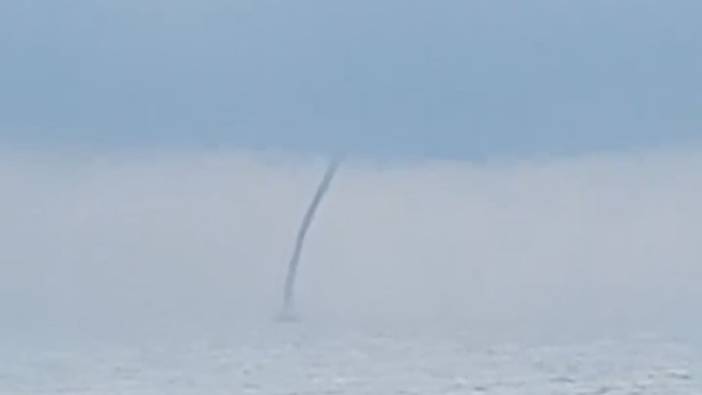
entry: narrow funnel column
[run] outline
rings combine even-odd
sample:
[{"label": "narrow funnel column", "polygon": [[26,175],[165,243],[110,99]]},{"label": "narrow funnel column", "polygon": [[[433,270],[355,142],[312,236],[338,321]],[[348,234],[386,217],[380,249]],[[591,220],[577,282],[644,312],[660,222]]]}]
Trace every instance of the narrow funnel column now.
[{"label": "narrow funnel column", "polygon": [[318,207],[321,201],[324,197],[338,168],[340,163],[340,159],[333,159],[328,166],[321,182],[318,187],[313,199],[304,215],[301,225],[298,231],[294,251],[291,257],[285,282],[284,293],[283,306],[280,319],[287,320],[295,318],[294,305],[294,296],[295,286],[300,259],[304,245],[306,234],[313,220]]}]

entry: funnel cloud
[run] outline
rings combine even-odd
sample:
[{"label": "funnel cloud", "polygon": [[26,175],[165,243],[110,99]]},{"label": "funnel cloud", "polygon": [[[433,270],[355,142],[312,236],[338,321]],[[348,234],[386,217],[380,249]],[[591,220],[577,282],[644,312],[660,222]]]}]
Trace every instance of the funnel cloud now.
[{"label": "funnel cloud", "polygon": [[321,182],[317,189],[312,201],[305,214],[297,235],[294,251],[290,261],[284,289],[284,297],[282,315],[285,318],[293,318],[295,314],[294,309],[294,289],[301,255],[304,245],[305,237],[310,226],[313,220],[318,207],[325,195],[338,168],[340,161],[337,159],[333,159],[328,166]]}]

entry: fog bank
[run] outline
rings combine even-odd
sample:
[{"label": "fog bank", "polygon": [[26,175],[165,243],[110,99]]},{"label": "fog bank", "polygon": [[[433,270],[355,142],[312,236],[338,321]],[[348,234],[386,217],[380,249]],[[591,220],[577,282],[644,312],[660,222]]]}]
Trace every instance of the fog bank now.
[{"label": "fog bank", "polygon": [[[695,302],[702,299],[699,232],[702,221],[702,160],[698,150],[615,154],[492,163],[434,161],[378,162],[351,158],[344,164],[311,229],[300,269],[298,307],[305,321],[343,326],[368,325],[425,328],[458,327],[482,332],[602,334],[650,330],[674,333],[693,333],[700,323]],[[0,307],[4,316],[0,333],[47,337],[57,334],[173,333],[188,330],[200,333],[233,331],[243,326],[270,322],[280,306],[284,276],[297,225],[323,171],[325,159],[258,152],[190,152],[149,154],[61,154],[5,152],[0,162],[0,238]]]}]

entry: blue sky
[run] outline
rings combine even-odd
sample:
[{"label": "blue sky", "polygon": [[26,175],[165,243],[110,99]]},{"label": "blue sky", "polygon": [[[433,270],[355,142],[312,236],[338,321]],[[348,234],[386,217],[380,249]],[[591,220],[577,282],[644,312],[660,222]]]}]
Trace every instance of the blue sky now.
[{"label": "blue sky", "polygon": [[0,143],[35,146],[180,147],[247,147],[320,152],[340,149],[366,155],[475,158],[497,156],[560,154],[685,144],[700,140],[702,129],[702,3],[694,0],[660,1],[647,0],[537,1],[454,0],[438,1],[362,0],[341,2],[310,0],[287,2],[276,0],[222,0],[18,1],[0,3],[0,87]]}]

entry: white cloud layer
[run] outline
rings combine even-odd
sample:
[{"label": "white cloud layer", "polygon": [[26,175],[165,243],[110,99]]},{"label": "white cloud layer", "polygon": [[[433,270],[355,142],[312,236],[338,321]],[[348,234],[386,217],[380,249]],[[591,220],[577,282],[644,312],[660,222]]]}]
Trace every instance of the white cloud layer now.
[{"label": "white cloud layer", "polygon": [[[698,242],[702,220],[702,160],[698,150],[618,154],[505,163],[434,162],[380,163],[352,159],[344,164],[310,232],[300,274],[298,305],[305,320],[348,325],[397,324],[410,328],[455,325],[477,332],[592,334],[647,330],[693,333],[700,323],[695,307],[702,298],[702,245]],[[297,225],[325,164],[315,159],[253,152],[78,155],[6,152],[0,162],[0,219],[0,308],[4,315],[2,332],[48,336],[53,333],[87,334],[233,330],[246,324],[269,321],[279,308],[283,278]]]}]

